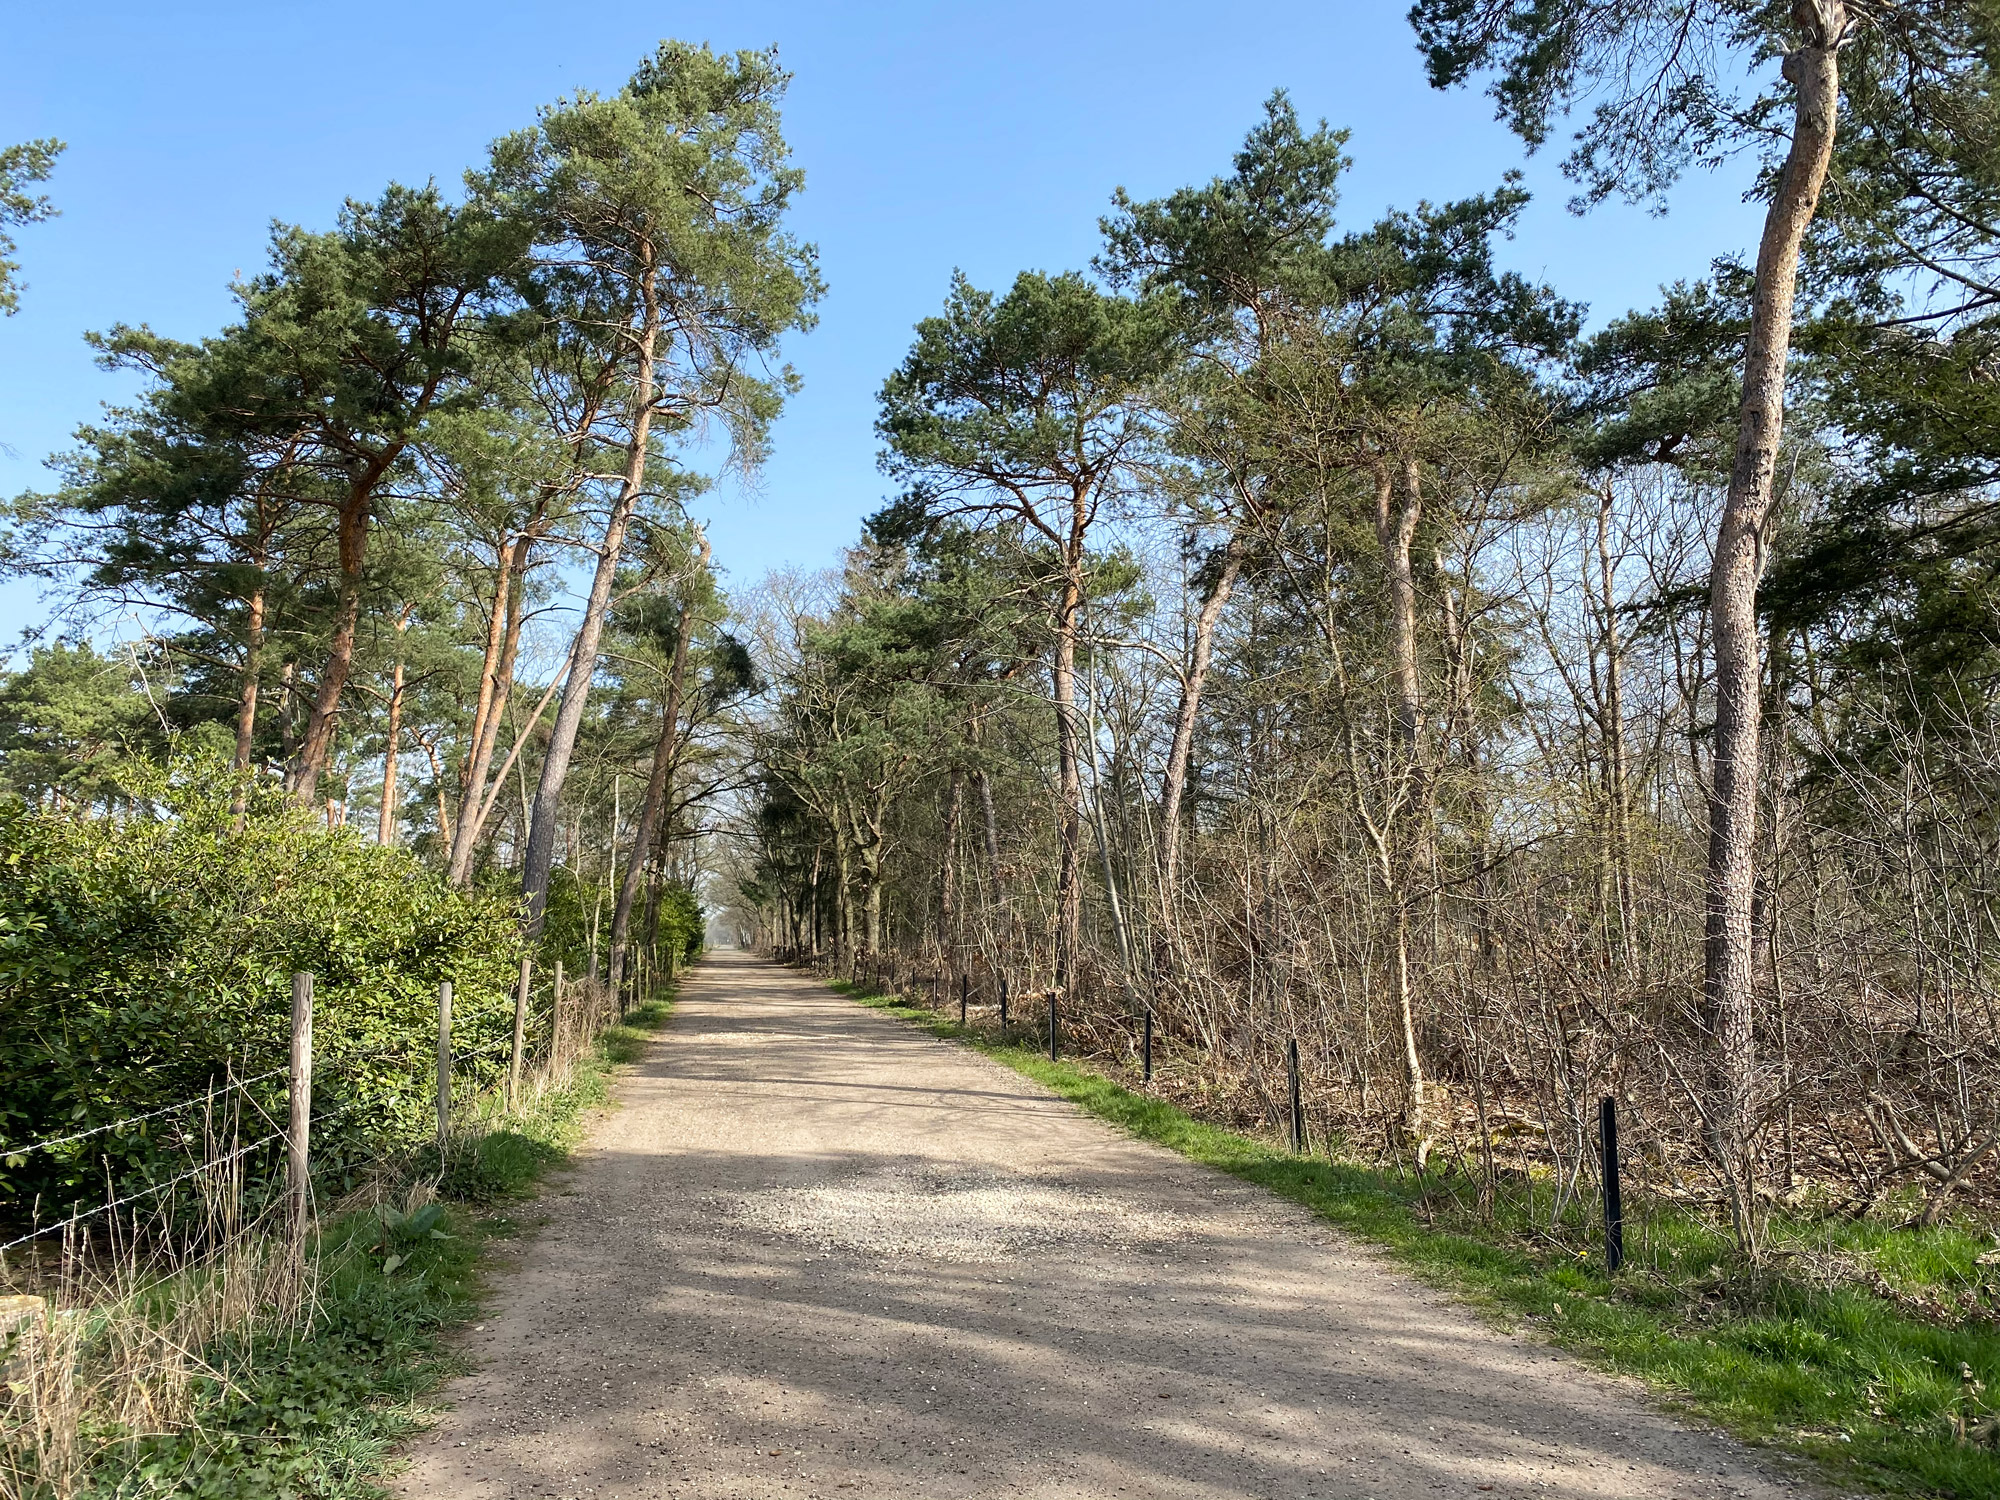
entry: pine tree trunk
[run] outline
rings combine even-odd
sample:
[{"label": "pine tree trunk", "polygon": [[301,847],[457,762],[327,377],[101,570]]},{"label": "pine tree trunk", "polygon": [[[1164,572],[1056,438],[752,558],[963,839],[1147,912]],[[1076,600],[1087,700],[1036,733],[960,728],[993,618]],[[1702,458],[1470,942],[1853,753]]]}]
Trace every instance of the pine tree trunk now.
[{"label": "pine tree trunk", "polygon": [[1221,566],[1196,619],[1189,669],[1184,681],[1163,783],[1161,815],[1161,878],[1163,907],[1170,912],[1176,908],[1181,830],[1181,809],[1198,712],[1212,658],[1213,638],[1222,613],[1231,595],[1241,567],[1244,550],[1240,536],[1232,535],[1225,548]]},{"label": "pine tree trunk", "polygon": [[1055,647],[1052,677],[1059,762],[1059,865],[1057,877],[1054,986],[1065,1000],[1075,984],[1081,925],[1081,837],[1080,734],[1075,705],[1075,656],[1082,594],[1076,576],[1082,564],[1079,556],[1065,569],[1060,606],[1055,621]]},{"label": "pine tree trunk", "polygon": [[383,779],[378,819],[377,842],[385,847],[396,844],[398,745],[404,693],[405,663],[399,658],[394,666],[386,730]]},{"label": "pine tree trunk", "polygon": [[461,790],[460,811],[449,857],[448,876],[454,884],[463,885],[469,880],[474,852],[491,808],[488,781],[503,714],[510,699],[523,613],[521,580],[532,539],[523,533],[510,545],[503,543],[496,552],[496,581],[483,658],[480,685]]},{"label": "pine tree trunk", "polygon": [[245,651],[241,675],[232,769],[240,774],[249,768],[254,744],[255,725],[259,694],[266,609],[266,591],[261,585],[249,596],[245,632]]},{"label": "pine tree trunk", "polygon": [[872,956],[882,953],[882,884],[878,850],[863,846],[862,859],[867,881],[867,892],[865,905],[867,950]]},{"label": "pine tree trunk", "polygon": [[678,613],[675,646],[659,736],[655,747],[637,829],[633,856],[627,865],[621,881],[610,932],[610,966],[614,990],[623,977],[631,915],[644,867],[649,861],[658,834],[678,744],[678,723],[684,687],[689,632],[693,616],[692,605],[684,601]]},{"label": "pine tree trunk", "polygon": [[353,664],[362,600],[362,576],[371,518],[373,491],[378,474],[373,468],[355,481],[337,516],[339,572],[337,620],[297,758],[291,793],[301,805],[310,806],[317,800],[317,783],[330,759],[340,701]]},{"label": "pine tree trunk", "polygon": [[617,567],[631,516],[643,491],[655,397],[655,357],[661,317],[651,269],[643,276],[644,316],[630,412],[626,461],[618,495],[608,519],[587,604],[573,647],[570,667],[536,791],[523,866],[522,889],[526,907],[524,929],[530,938],[539,938],[545,918],[548,883],[553,860],[563,788],[588,701]]},{"label": "pine tree trunk", "polygon": [[849,976],[853,975],[857,948],[857,921],[853,908],[851,851],[849,841],[836,828],[836,915],[839,929],[836,935],[836,941]]},{"label": "pine tree trunk", "polygon": [[996,899],[1005,899],[1001,887],[1001,857],[998,832],[996,807],[990,779],[983,770],[976,770],[973,774],[981,805],[983,842]]},{"label": "pine tree trunk", "polygon": [[1759,774],[1761,652],[1757,616],[1757,595],[1782,430],[1786,376],[1800,248],[1825,182],[1834,142],[1838,104],[1838,46],[1847,21],[1843,0],[1803,0],[1795,12],[1813,28],[1806,45],[1786,56],[1783,73],[1797,91],[1793,140],[1765,222],[1757,263],[1737,447],[1714,556],[1710,598],[1716,704],[1707,882],[1703,1019],[1709,1033],[1704,1105],[1709,1142],[1729,1200],[1740,1250],[1756,1254],[1754,1147],[1759,1107],[1753,990],[1752,928]]},{"label": "pine tree trunk", "polygon": [[964,779],[963,767],[954,765],[950,773],[944,825],[944,844],[940,891],[940,924],[942,940],[955,967],[959,942],[958,860],[961,831]]},{"label": "pine tree trunk", "polygon": [[280,674],[280,708],[279,712],[280,750],[284,771],[284,789],[288,795],[292,792],[296,773],[296,728],[295,724],[296,690],[296,663],[288,660],[282,664]]},{"label": "pine tree trunk", "polygon": [[231,811],[234,828],[240,832],[244,826],[248,807],[247,774],[253,753],[265,630],[266,592],[261,583],[249,596],[245,635],[245,650],[240,679],[239,698],[232,764],[237,780],[232,792]]}]

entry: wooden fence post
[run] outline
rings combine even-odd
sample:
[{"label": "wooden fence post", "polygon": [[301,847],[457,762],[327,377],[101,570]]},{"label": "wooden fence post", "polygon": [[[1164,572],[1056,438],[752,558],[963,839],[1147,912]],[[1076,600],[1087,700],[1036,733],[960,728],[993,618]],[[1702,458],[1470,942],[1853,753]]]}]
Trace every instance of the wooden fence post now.
[{"label": "wooden fence post", "polygon": [[290,1044],[288,1170],[288,1183],[293,1205],[295,1227],[302,1233],[310,1214],[310,1153],[311,1097],[313,1062],[312,1037],[314,976],[306,971],[292,975],[292,1010]]},{"label": "wooden fence post", "polygon": [[532,957],[524,954],[521,958],[515,1005],[511,1052],[505,1103],[507,1112],[511,1114],[516,1111],[523,1059],[526,1023],[532,970]]},{"label": "wooden fence post", "polygon": [[452,981],[446,980],[440,983],[438,995],[437,1082],[437,1132],[441,1168],[447,1144],[449,1127],[451,1067],[452,1063],[451,1026],[453,987]]},{"label": "wooden fence post", "polygon": [[[564,967],[562,959],[556,961],[552,989],[548,1069],[552,1069],[556,1066],[560,1045],[560,1034],[564,985]],[[594,966],[591,974],[594,979]]]}]

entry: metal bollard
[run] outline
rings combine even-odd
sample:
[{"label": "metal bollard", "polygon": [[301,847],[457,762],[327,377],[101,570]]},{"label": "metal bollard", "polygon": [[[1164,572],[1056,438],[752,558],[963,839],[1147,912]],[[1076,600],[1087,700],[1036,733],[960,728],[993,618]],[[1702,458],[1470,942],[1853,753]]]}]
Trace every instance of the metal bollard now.
[{"label": "metal bollard", "polygon": [[967,1023],[967,1014],[969,995],[969,976],[961,972],[960,995],[960,1025],[963,1029]]},{"label": "metal bollard", "polygon": [[1007,975],[1003,972],[998,976],[999,990],[999,1019],[1003,1040],[1009,1026],[1009,989]]},{"label": "metal bollard", "polygon": [[1048,1056],[1050,1061],[1056,1061],[1058,1056],[1058,1008],[1057,993],[1051,990],[1048,1002]]},{"label": "metal bollard", "polygon": [[1290,1104],[1291,1145],[1294,1153],[1301,1154],[1305,1151],[1305,1123],[1302,1102],[1299,1055],[1296,1038],[1291,1038],[1288,1044],[1288,1073]]},{"label": "metal bollard", "polygon": [[1154,1020],[1152,1011],[1149,1006],[1143,1016],[1143,1034],[1142,1055],[1143,1081],[1150,1086],[1153,1074],[1153,1046]]},{"label": "metal bollard", "polygon": [[1622,1202],[1616,1109],[1614,1097],[1604,1097],[1600,1106],[1600,1137],[1606,1260],[1608,1272],[1615,1275],[1621,1268],[1624,1257]]}]

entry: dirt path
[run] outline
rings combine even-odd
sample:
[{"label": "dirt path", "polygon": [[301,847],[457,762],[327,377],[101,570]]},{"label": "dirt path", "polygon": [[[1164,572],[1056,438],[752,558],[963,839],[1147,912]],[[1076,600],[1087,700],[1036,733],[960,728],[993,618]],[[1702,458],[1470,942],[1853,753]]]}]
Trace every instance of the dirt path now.
[{"label": "dirt path", "polygon": [[479,1371],[448,1389],[457,1410],[414,1446],[401,1493],[426,1497],[1034,1497],[1396,1497],[1445,1495],[1646,1497],[1797,1496],[1802,1488],[1722,1438],[1681,1429],[1619,1385],[1531,1342],[1492,1331],[1286,1203],[1107,1128],[995,1063],[857,1007],[792,973],[724,951],[696,969],[665,1037],[632,1073],[577,1168],[548,1200],[555,1221],[530,1239],[467,1348]]}]

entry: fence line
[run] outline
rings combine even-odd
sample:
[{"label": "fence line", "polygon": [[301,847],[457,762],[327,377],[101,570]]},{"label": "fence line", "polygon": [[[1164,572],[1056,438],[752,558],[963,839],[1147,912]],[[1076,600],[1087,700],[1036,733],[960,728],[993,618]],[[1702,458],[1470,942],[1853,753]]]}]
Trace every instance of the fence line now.
[{"label": "fence line", "polygon": [[[208,1160],[172,1178],[132,1194],[71,1215],[0,1244],[0,1254],[48,1234],[71,1227],[113,1210],[158,1194],[173,1186],[245,1156],[265,1146],[288,1138],[288,1130],[279,1129],[246,1146],[242,1146],[222,1156]],[[327,1125],[351,1115],[373,1101],[351,1098],[329,1110],[314,1114],[314,1127]],[[237,1087],[281,1076],[288,1070],[281,1069],[250,1079],[242,1080]],[[203,1101],[198,1098],[170,1108],[181,1108]],[[147,1115],[131,1117],[132,1121],[147,1118],[165,1111],[155,1111]],[[77,1140],[98,1132],[92,1131],[66,1140]],[[275,1122],[259,1106],[268,1124]],[[477,1055],[468,1052],[453,1060]],[[478,1050],[491,1052],[493,1045]]]},{"label": "fence line", "polygon": [[[261,1101],[246,1095],[263,1122],[280,1127],[254,1142],[205,1161],[173,1177],[42,1226],[0,1244],[0,1258],[7,1251],[157,1195],[281,1140],[289,1142],[293,1131],[274,1117]],[[232,1079],[197,1096],[62,1137],[0,1147],[0,1161],[13,1163],[32,1154],[52,1150],[203,1104],[289,1075],[292,1069],[283,1066],[243,1079]],[[566,1030],[561,993],[551,992],[546,1013],[529,1022],[536,1031],[547,1025],[545,1067],[561,1065]],[[585,1044],[603,1024],[616,1018],[601,1000],[581,1008],[567,1018],[577,1030],[572,1040]],[[351,1097],[323,1113],[316,1113],[307,1129],[310,1134],[380,1102]],[[514,1037],[503,1036],[471,1050],[450,1053],[450,1068],[516,1046]],[[409,1054],[396,1051],[321,1060],[330,1063],[379,1057],[405,1059]]]}]

